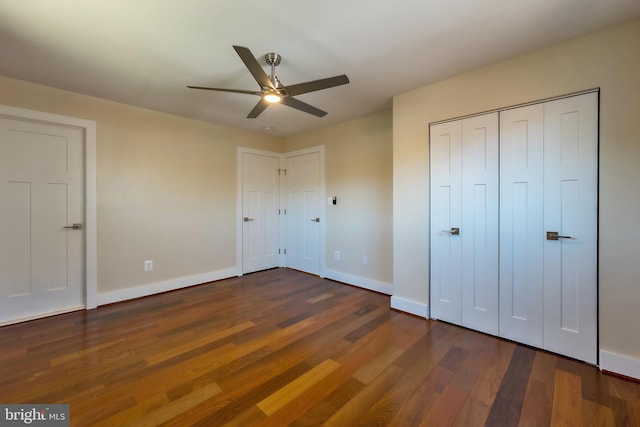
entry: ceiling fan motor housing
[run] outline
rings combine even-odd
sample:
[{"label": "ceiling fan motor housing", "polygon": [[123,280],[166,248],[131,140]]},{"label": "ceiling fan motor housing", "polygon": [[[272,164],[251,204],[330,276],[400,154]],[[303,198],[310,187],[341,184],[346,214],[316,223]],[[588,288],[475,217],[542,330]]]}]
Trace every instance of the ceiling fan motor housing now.
[{"label": "ceiling fan motor housing", "polygon": [[280,64],[281,60],[281,55],[277,53],[271,52],[266,54],[265,55],[265,60],[267,64],[273,66],[277,66]]}]

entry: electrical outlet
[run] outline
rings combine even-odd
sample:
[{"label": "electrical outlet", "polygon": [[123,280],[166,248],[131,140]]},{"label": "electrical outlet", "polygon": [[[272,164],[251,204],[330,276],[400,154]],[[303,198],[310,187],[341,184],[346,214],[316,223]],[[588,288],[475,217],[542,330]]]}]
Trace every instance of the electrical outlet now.
[{"label": "electrical outlet", "polygon": [[362,264],[367,265],[368,263],[368,256],[364,255],[363,254],[362,260]]},{"label": "electrical outlet", "polygon": [[144,263],[144,271],[149,271],[153,270],[153,261],[151,260],[145,260]]},{"label": "electrical outlet", "polygon": [[336,260],[340,260],[340,251],[336,251],[338,250],[334,251],[334,259]]}]

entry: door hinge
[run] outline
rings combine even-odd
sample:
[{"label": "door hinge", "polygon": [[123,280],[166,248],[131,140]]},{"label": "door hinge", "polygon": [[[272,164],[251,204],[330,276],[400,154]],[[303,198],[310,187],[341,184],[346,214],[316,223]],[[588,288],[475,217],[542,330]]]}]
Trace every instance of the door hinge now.
[{"label": "door hinge", "polygon": [[[278,249],[278,253],[281,254],[282,253],[281,250],[282,249]],[[285,249],[283,250],[282,250],[286,256],[286,249]]]},{"label": "door hinge", "polygon": [[279,175],[281,175],[283,172],[286,177],[286,169],[277,169]]}]

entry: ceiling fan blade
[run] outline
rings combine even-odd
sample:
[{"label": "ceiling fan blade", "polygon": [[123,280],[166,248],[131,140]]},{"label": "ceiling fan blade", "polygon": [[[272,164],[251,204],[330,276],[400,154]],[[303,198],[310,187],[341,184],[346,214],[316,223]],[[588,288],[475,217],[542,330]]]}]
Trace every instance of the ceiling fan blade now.
[{"label": "ceiling fan blade", "polygon": [[263,69],[249,49],[245,47],[237,46],[233,46],[233,47],[247,68],[261,88],[267,87],[268,88],[275,89],[273,84]]},{"label": "ceiling fan blade", "polygon": [[192,86],[187,86],[187,88],[194,89],[207,90],[214,91],[229,92],[233,93],[250,94],[261,96],[262,94],[263,93],[257,91],[239,90],[235,89],[215,88],[210,87]]},{"label": "ceiling fan blade", "polygon": [[287,86],[283,89],[291,96],[295,96],[301,94],[316,91],[333,87],[341,85],[348,84],[350,79],[345,75],[337,76],[323,79]]},{"label": "ceiling fan blade", "polygon": [[328,113],[326,112],[290,96],[287,96],[282,99],[282,104],[286,105],[293,108],[309,113],[318,117],[323,117]]},{"label": "ceiling fan blade", "polygon": [[260,99],[260,101],[258,102],[247,116],[247,118],[255,118],[259,116],[267,107],[270,103],[264,100],[265,99]]}]

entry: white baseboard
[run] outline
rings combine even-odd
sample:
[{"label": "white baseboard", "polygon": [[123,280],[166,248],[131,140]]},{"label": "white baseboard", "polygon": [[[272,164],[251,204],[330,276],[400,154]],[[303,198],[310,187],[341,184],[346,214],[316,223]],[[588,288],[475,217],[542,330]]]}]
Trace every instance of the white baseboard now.
[{"label": "white baseboard", "polygon": [[428,305],[414,300],[411,300],[396,296],[391,296],[391,308],[402,311],[421,317],[425,318],[429,318],[429,309]]},{"label": "white baseboard", "polygon": [[84,310],[86,307],[83,305],[79,306],[74,306],[65,308],[58,310],[42,313],[35,314],[13,319],[4,320],[0,321],[0,326],[4,326],[12,324],[20,323],[38,319],[67,313],[75,311]]},{"label": "white baseboard", "polygon": [[330,270],[325,270],[323,277],[329,279],[340,282],[355,286],[389,295],[392,295],[392,285],[387,283],[381,282],[374,280]]},{"label": "white baseboard", "polygon": [[627,356],[603,350],[600,350],[600,369],[640,380],[640,359],[634,358]]},{"label": "white baseboard", "polygon": [[187,287],[209,282],[237,276],[238,271],[236,267],[195,275],[178,278],[125,289],[97,294],[97,305],[99,306],[137,298]]}]

